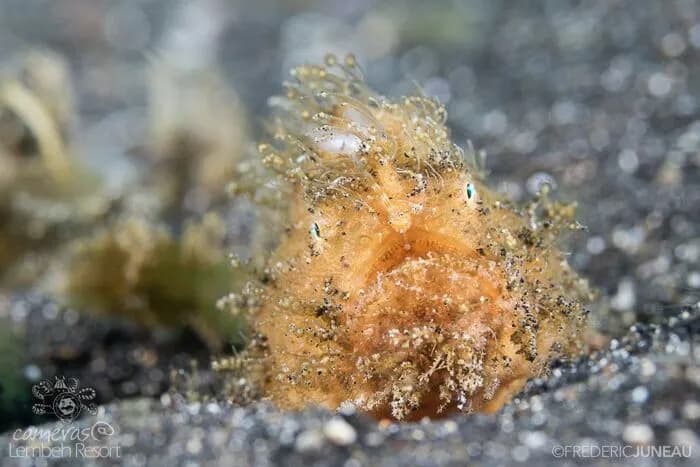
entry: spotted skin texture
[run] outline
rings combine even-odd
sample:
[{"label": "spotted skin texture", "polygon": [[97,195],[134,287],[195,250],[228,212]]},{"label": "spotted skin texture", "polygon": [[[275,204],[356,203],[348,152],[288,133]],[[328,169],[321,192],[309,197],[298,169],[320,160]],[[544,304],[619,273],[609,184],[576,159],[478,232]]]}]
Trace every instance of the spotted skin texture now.
[{"label": "spotted skin texture", "polygon": [[379,418],[409,419],[446,414],[456,410],[494,412],[518,392],[529,378],[543,375],[551,358],[581,353],[585,318],[584,304],[590,295],[586,283],[571,270],[555,245],[559,232],[572,224],[573,208],[542,201],[520,211],[489,190],[464,153],[449,140],[443,107],[429,99],[412,97],[393,102],[373,93],[364,85],[352,59],[341,64],[332,56],[325,67],[304,66],[294,70],[295,82],[288,84],[288,94],[276,104],[281,110],[273,131],[276,140],[260,148],[266,162],[280,174],[289,188],[289,229],[269,262],[266,282],[253,318],[257,345],[249,351],[258,366],[263,394],[282,408],[295,409],[314,403],[334,409],[348,402]]}]

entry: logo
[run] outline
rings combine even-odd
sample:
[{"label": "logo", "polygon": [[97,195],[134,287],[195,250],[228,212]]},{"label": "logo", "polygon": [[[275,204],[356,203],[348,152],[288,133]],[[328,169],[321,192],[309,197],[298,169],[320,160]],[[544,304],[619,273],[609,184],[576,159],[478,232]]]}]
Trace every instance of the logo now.
[{"label": "logo", "polygon": [[117,433],[117,429],[105,420],[93,420],[90,425],[83,423],[70,424],[84,411],[96,415],[97,409],[95,402],[96,390],[90,387],[79,388],[78,378],[53,377],[39,382],[32,387],[32,393],[35,399],[32,410],[37,415],[54,415],[60,422],[37,427],[17,428],[13,434],[8,446],[9,458],[23,458],[80,459],[121,458],[121,445],[109,439]]},{"label": "logo", "polygon": [[90,414],[96,414],[96,406],[93,401],[96,396],[96,391],[90,387],[85,387],[79,390],[79,382],[77,378],[54,377],[54,381],[46,379],[39,382],[32,387],[32,393],[36,400],[31,410],[38,415],[53,414],[60,420],[67,423],[71,422],[77,418],[83,410],[87,410]]}]

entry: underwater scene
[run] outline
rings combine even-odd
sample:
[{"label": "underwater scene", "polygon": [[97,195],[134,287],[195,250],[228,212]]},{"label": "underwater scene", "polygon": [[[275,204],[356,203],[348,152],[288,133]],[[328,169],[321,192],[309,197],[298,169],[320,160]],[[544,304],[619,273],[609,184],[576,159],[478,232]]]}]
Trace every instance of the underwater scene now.
[{"label": "underwater scene", "polygon": [[258,0],[0,0],[0,460],[2,465],[225,466],[697,465],[700,455],[700,4],[692,0],[507,1],[503,0]]}]

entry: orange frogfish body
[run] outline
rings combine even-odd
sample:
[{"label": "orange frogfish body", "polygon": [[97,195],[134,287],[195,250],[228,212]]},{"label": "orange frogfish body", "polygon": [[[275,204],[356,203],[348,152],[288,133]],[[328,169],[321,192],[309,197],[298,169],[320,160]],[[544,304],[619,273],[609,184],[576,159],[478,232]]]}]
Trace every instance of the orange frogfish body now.
[{"label": "orange frogfish body", "polygon": [[273,143],[261,146],[264,161],[282,175],[289,187],[289,229],[268,264],[268,276],[253,321],[259,347],[257,361],[262,367],[262,392],[280,407],[294,409],[315,403],[333,409],[348,403],[380,418],[411,419],[448,413],[455,410],[490,412],[497,410],[524,386],[526,379],[543,375],[551,358],[581,353],[585,316],[584,303],[590,295],[586,283],[571,270],[555,243],[560,230],[571,225],[572,207],[541,201],[519,211],[490,190],[462,151],[451,142],[445,125],[446,113],[442,105],[423,97],[406,97],[393,102],[368,90],[351,58],[342,63],[330,56],[325,66],[303,66],[293,70],[294,82],[287,85],[287,95],[271,101],[278,110]]}]

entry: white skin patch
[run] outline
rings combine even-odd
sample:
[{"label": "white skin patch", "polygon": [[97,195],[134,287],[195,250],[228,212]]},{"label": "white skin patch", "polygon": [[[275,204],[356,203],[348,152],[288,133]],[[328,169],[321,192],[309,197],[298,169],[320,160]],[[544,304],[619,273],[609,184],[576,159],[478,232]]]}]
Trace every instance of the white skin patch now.
[{"label": "white skin patch", "polygon": [[359,153],[362,145],[362,139],[351,133],[345,133],[336,129],[326,130],[319,128],[315,128],[308,135],[312,140],[319,151],[348,156],[354,156]]}]

